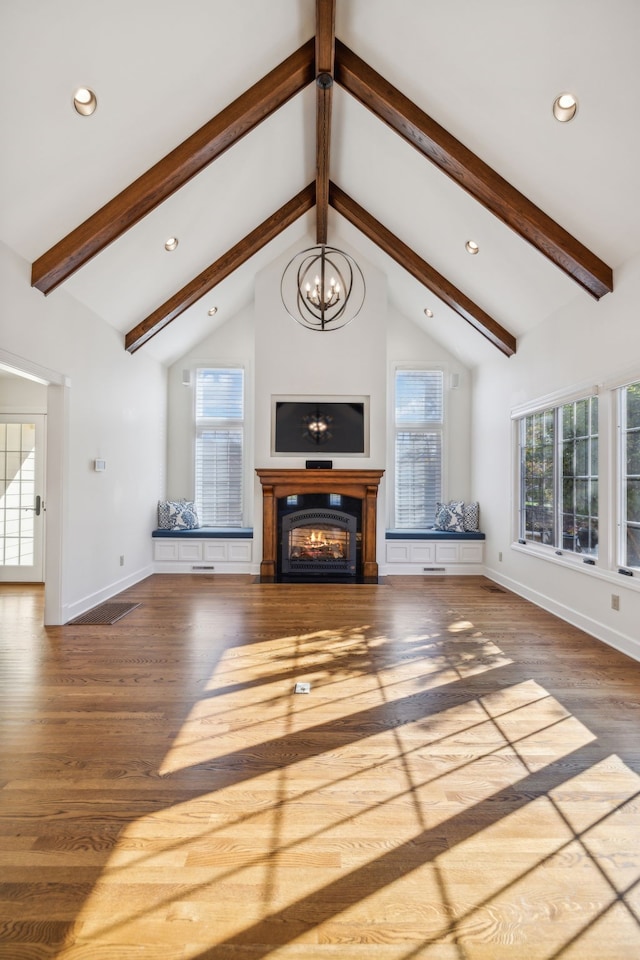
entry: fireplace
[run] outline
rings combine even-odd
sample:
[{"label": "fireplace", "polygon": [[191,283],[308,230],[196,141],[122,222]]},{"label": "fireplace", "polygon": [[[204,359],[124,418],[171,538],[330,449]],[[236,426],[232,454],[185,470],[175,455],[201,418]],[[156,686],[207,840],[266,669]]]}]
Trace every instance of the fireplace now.
[{"label": "fireplace", "polygon": [[357,517],[353,515],[332,509],[314,508],[303,510],[296,510],[280,517],[280,546],[281,554],[280,571],[284,575],[322,576],[331,575],[356,576]]},{"label": "fireplace", "polygon": [[[356,518],[356,533],[349,537],[349,558],[352,549],[356,549],[355,574],[365,580],[378,580],[376,549],[377,492],[384,470],[282,469],[257,469],[263,493],[263,554],[260,571],[262,581],[271,581],[282,575],[282,560],[283,544],[282,523],[285,515],[290,516],[296,509],[317,511],[327,509],[333,516],[344,513]],[[319,560],[324,565],[311,577],[320,579],[332,570],[331,560]],[[343,532],[329,538],[339,542]],[[355,576],[348,571],[340,571],[343,576]],[[347,558],[347,566],[354,561]],[[342,563],[341,558],[336,558],[336,563]],[[339,499],[340,506],[333,508]],[[326,553],[331,548],[323,547]],[[294,497],[299,501],[293,505]]]}]

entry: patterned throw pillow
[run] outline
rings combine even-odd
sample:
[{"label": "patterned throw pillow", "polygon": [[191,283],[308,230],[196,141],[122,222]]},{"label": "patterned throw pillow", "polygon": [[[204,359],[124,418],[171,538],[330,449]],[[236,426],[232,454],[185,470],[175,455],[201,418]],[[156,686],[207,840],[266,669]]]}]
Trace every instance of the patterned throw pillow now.
[{"label": "patterned throw pillow", "polygon": [[448,504],[437,502],[436,507],[435,529],[457,532],[464,532],[464,501],[450,501]]},{"label": "patterned throw pillow", "polygon": [[157,509],[158,515],[158,529],[170,529],[169,518],[169,501],[158,501],[158,505]]},{"label": "patterned throw pillow", "polygon": [[474,532],[479,530],[479,502],[469,502],[464,504],[464,509],[463,513],[464,517],[464,530],[467,531]]},{"label": "patterned throw pillow", "polygon": [[200,527],[200,523],[194,501],[183,500],[178,501],[158,501],[158,529],[194,529]]}]

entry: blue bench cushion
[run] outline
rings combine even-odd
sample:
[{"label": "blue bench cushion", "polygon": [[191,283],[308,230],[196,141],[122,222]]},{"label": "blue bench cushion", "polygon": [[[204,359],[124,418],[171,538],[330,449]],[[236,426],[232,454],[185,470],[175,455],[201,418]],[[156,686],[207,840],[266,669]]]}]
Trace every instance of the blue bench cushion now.
[{"label": "blue bench cushion", "polygon": [[416,530],[412,529],[410,530],[387,530],[385,536],[387,540],[429,540],[433,541],[448,540],[485,540],[485,533],[478,531],[449,531],[433,529]]},{"label": "blue bench cushion", "polygon": [[157,538],[173,538],[200,539],[207,538],[230,539],[249,539],[253,538],[253,528],[227,528],[197,527],[199,528],[181,529],[156,529],[152,531],[152,537]]}]

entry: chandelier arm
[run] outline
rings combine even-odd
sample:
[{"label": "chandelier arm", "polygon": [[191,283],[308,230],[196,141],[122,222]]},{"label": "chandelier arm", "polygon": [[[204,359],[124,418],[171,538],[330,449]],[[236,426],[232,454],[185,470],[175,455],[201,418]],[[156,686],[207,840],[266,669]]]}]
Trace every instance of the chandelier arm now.
[{"label": "chandelier arm", "polygon": [[321,318],[319,313],[314,310],[314,305],[310,298],[303,293],[303,289],[306,277],[317,261],[317,256],[307,256],[302,259],[298,268],[297,275],[297,294],[298,308],[301,315],[307,315],[312,318],[316,325]]},{"label": "chandelier arm", "polygon": [[336,263],[327,257],[340,279],[344,293],[342,305],[332,316],[333,321],[340,319],[346,312],[351,296],[353,288],[353,269],[349,260],[345,261],[349,271],[349,281],[345,283],[344,274]]},{"label": "chandelier arm", "polygon": [[321,320],[321,327],[324,332],[325,326],[326,305],[325,302],[325,272],[326,262],[324,244],[321,249],[320,260],[321,275],[320,278],[320,298]]}]

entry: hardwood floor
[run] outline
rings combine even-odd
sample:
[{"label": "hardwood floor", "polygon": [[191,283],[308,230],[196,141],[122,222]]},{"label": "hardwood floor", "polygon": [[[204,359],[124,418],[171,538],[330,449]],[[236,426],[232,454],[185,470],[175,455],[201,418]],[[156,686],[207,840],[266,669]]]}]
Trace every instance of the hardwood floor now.
[{"label": "hardwood floor", "polygon": [[[258,584],[248,577],[154,576],[120,595],[141,605],[113,626],[42,627],[42,592],[22,585],[0,587],[2,766],[0,773],[0,958],[6,960],[401,960],[624,960],[640,956],[640,665],[481,577],[394,577],[377,586]],[[310,694],[293,694],[296,681],[311,682]]]}]

